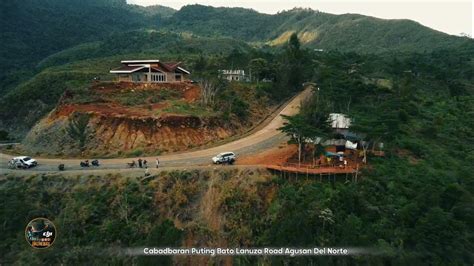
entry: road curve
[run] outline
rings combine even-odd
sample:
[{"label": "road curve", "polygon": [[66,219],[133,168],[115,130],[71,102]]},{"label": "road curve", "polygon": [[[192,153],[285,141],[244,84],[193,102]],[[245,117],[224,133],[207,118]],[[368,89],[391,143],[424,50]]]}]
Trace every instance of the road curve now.
[{"label": "road curve", "polygon": [[[293,115],[298,113],[301,101],[311,96],[312,90],[310,86],[293,98],[272,120],[270,120],[264,127],[249,135],[231,142],[222,145],[200,150],[165,155],[159,156],[160,165],[168,167],[186,167],[210,165],[212,157],[221,152],[232,151],[236,153],[238,157],[256,154],[273,147],[287,140],[286,136],[278,130],[284,123],[283,119],[280,115]],[[61,163],[66,165],[66,170],[80,170],[79,163],[81,159],[63,159],[57,158],[51,159],[36,158],[39,165],[33,169],[25,170],[26,171],[53,171],[57,170],[57,166]],[[101,170],[112,169],[122,169],[126,168],[126,163],[138,158],[115,158],[113,159],[100,159],[101,166],[97,168],[91,167],[83,170],[91,169]],[[0,172],[8,171],[17,171],[15,170],[7,170],[7,162],[13,156],[6,154],[0,153]],[[149,161],[149,166],[155,167],[155,157],[140,157]]]}]

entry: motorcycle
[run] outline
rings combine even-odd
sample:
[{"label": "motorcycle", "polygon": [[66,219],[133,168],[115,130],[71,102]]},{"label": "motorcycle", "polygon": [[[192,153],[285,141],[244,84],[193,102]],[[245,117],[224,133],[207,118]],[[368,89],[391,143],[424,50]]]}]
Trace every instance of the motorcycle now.
[{"label": "motorcycle", "polygon": [[65,165],[63,164],[59,164],[58,167],[59,172],[60,171],[64,171],[65,169]]},{"label": "motorcycle", "polygon": [[81,161],[80,164],[81,167],[89,167],[90,165],[88,160],[84,161]]},{"label": "motorcycle", "polygon": [[100,164],[98,160],[96,159],[94,160],[90,163],[94,166],[98,167]]},{"label": "motorcycle", "polygon": [[127,163],[128,168],[132,168],[136,167],[136,165],[135,161],[130,162],[132,163]]}]

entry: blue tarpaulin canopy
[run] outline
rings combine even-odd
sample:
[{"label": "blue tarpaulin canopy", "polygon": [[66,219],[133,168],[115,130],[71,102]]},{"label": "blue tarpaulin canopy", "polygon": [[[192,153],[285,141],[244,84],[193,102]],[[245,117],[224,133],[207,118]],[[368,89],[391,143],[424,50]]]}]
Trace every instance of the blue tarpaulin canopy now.
[{"label": "blue tarpaulin canopy", "polygon": [[333,153],[334,152],[325,151],[325,156],[327,157],[331,157],[342,156],[341,154]]}]

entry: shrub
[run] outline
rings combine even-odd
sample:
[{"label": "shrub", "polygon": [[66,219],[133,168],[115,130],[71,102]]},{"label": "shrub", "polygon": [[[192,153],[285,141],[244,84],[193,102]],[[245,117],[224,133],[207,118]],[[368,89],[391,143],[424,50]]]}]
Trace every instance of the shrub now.
[{"label": "shrub", "polygon": [[143,150],[139,149],[136,149],[132,151],[128,153],[127,152],[127,156],[133,157],[137,157],[142,155],[143,154]]},{"label": "shrub", "polygon": [[249,112],[248,107],[249,109],[249,104],[239,98],[234,98],[233,105],[232,103],[232,108],[231,112],[241,119],[246,119],[248,116]]}]

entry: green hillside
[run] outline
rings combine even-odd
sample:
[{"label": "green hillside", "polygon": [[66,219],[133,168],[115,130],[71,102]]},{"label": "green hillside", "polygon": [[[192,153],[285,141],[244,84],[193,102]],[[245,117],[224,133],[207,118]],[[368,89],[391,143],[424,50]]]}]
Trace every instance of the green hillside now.
[{"label": "green hillside", "polygon": [[16,134],[23,135],[42,117],[54,108],[62,93],[67,89],[71,90],[82,89],[89,86],[94,78],[98,77],[102,80],[111,80],[115,78],[107,72],[111,69],[120,65],[120,61],[129,58],[137,59],[144,58],[159,58],[163,60],[177,60],[185,62],[191,71],[200,70],[203,66],[195,66],[199,58],[204,55],[211,57],[220,56],[222,67],[226,64],[226,56],[232,51],[241,51],[247,53],[252,49],[247,43],[227,38],[213,38],[186,36],[179,35],[167,32],[160,32],[151,30],[145,31],[140,30],[114,34],[104,40],[79,45],[54,54],[39,62],[36,68],[38,73],[28,80],[9,90],[0,100],[0,127]]},{"label": "green hillside", "polygon": [[[3,222],[4,240],[1,244],[0,264],[88,264],[147,265],[225,265],[471,265],[474,260],[474,163],[474,45],[472,39],[449,36],[408,20],[384,20],[358,15],[332,15],[310,10],[296,9],[273,15],[267,15],[243,8],[215,8],[197,5],[187,6],[178,11],[162,7],[141,8],[118,0],[41,0],[1,1],[0,32],[3,41],[0,45],[0,128],[19,140],[43,117],[54,108],[65,91],[82,91],[85,100],[93,79],[110,80],[109,69],[117,66],[122,59],[157,58],[161,60],[181,60],[191,70],[193,78],[231,85],[217,92],[213,108],[222,112],[222,120],[249,115],[249,98],[257,105],[266,102],[276,104],[301,90],[304,82],[317,83],[318,90],[302,104],[299,112],[284,126],[293,137],[299,134],[312,139],[323,131],[328,112],[346,113],[352,120],[351,128],[375,151],[383,151],[383,157],[369,152],[367,166],[358,169],[358,181],[321,179],[308,176],[286,178],[255,167],[220,167],[167,171],[166,167],[152,170],[152,176],[143,178],[142,171],[90,172],[33,173],[16,170],[0,177],[0,217],[10,217]],[[130,247],[157,246],[222,246],[234,247],[288,246],[293,247],[372,247],[381,253],[375,256],[247,256],[211,257],[119,256],[109,253]],[[24,243],[24,226],[33,216],[48,216],[60,229],[60,236],[54,246],[44,252],[34,252]],[[253,69],[254,82],[240,86],[253,97],[237,97],[235,84],[217,80],[216,71],[223,68]],[[149,95],[143,93],[117,99],[127,107],[145,102]],[[303,143],[303,158],[315,157],[317,144]],[[168,110],[180,114],[194,114],[197,109],[182,108]]]},{"label": "green hillside", "polygon": [[158,25],[162,14],[168,16],[173,12],[168,8],[156,7],[144,8],[128,5],[125,0],[49,0],[45,1],[35,0],[16,1],[8,0],[0,2],[0,35],[2,40],[7,40],[0,43],[0,86],[0,93],[10,87],[23,80],[25,75],[30,76],[35,73],[34,66],[41,60],[47,56],[78,44],[102,39],[112,33],[136,29],[152,25]]},{"label": "green hillside", "polygon": [[[2,39],[9,40],[0,44],[0,110],[0,129],[23,134],[42,116],[53,108],[61,93],[67,88],[71,89],[86,84],[94,77],[110,78],[106,72],[124,58],[154,58],[177,60],[191,59],[188,63],[194,64],[199,56],[211,58],[212,66],[248,68],[248,64],[252,58],[264,57],[268,59],[270,54],[281,54],[282,48],[292,33],[297,33],[303,47],[310,49],[315,48],[331,51],[369,53],[428,52],[445,49],[473,48],[473,40],[444,34],[407,20],[385,20],[359,15],[333,15],[307,9],[295,9],[272,15],[262,14],[250,9],[236,8],[217,8],[199,5],[188,5],[178,11],[162,6],[143,7],[126,4],[125,0],[70,0],[66,1],[54,0],[43,1],[28,0],[24,1],[3,1],[0,5],[0,32]],[[277,70],[279,62],[273,62],[272,70]]]},{"label": "green hillside", "polygon": [[245,42],[223,37],[215,38],[203,37],[186,34],[178,34],[166,31],[146,30],[138,30],[134,31],[129,31],[113,34],[103,40],[79,45],[58,52],[47,57],[37,64],[37,68],[41,69],[87,59],[96,59],[113,56],[124,55],[129,55],[135,58],[161,58],[168,54],[172,54],[178,57],[187,56],[191,54],[216,54],[227,53],[235,49],[245,51],[249,50],[250,46]]},{"label": "green hillside", "polygon": [[165,27],[177,31],[185,31],[207,36],[227,36],[253,42],[266,43],[277,45],[284,44],[293,31],[298,34],[304,45],[313,48],[332,50],[364,52],[405,51],[418,52],[431,51],[443,48],[454,48],[467,43],[473,43],[470,39],[451,36],[431,29],[413,21],[407,20],[386,20],[355,14],[334,15],[307,9],[295,9],[272,15],[262,14],[249,9],[237,8],[219,8],[197,5],[190,5],[184,7],[163,23]]}]

